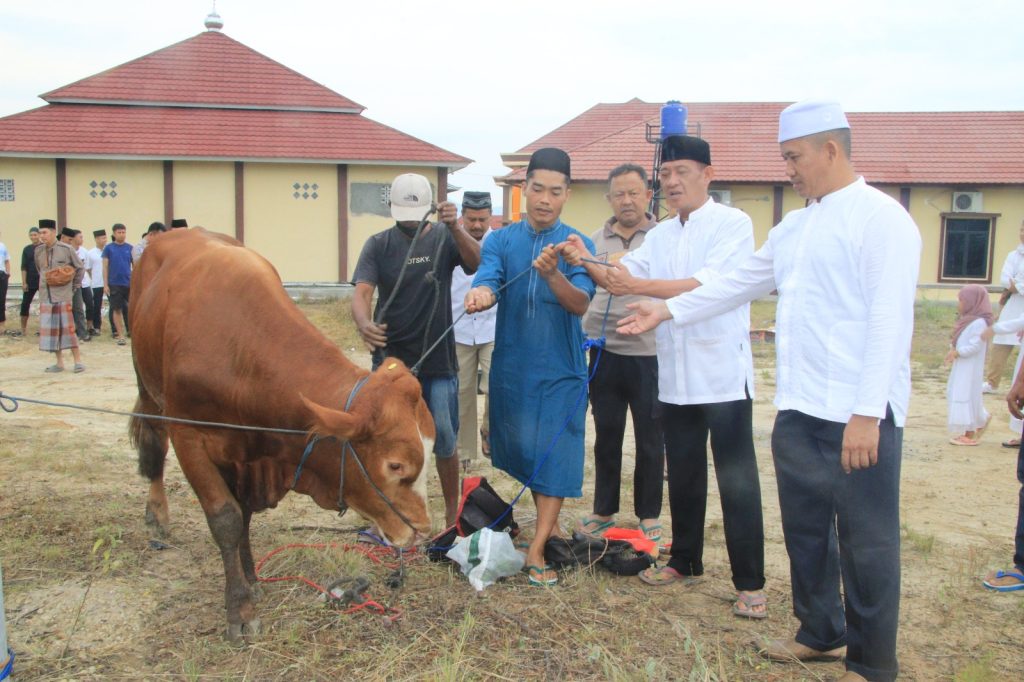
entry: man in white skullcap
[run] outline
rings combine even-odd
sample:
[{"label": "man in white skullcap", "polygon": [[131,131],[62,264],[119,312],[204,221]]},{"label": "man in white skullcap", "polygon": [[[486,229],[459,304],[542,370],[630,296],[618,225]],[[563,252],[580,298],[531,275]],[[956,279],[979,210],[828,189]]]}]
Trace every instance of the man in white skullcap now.
[{"label": "man in white skullcap", "polygon": [[621,333],[640,333],[669,318],[682,325],[699,321],[779,290],[776,326],[778,414],[771,437],[786,546],[790,559],[794,609],[801,626],[793,639],[772,641],[761,653],[779,661],[840,660],[846,648],[846,680],[892,680],[897,676],[896,643],[900,589],[899,481],[902,438],[910,391],[909,357],[921,239],[914,221],[894,199],[867,185],[852,167],[849,123],[837,102],[809,101],[788,106],[780,115],[779,140],[787,174],[797,193],[810,201],[805,208],[789,213],[770,233],[765,245],[729,274],[665,302],[646,301],[632,306],[634,314],[620,322]]}]

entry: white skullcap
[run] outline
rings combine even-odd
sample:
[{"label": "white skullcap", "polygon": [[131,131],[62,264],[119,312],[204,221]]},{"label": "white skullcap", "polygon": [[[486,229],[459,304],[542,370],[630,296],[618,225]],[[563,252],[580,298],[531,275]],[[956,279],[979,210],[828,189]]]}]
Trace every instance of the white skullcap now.
[{"label": "white skullcap", "polygon": [[819,100],[806,100],[790,105],[781,112],[779,120],[779,132],[778,139],[779,143],[825,131],[850,127],[847,119],[839,103],[835,101]]}]

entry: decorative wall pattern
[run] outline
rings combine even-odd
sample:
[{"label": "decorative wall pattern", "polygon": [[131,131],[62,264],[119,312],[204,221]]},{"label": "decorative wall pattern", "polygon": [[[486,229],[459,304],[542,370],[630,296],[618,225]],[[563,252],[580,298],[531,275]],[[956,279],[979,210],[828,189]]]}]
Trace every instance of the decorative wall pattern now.
[{"label": "decorative wall pattern", "polygon": [[92,180],[89,184],[91,190],[88,194],[93,198],[115,198],[118,196],[116,179],[108,181],[104,180]]},{"label": "decorative wall pattern", "polygon": [[297,200],[316,200],[319,195],[318,191],[319,187],[317,183],[302,183],[296,182],[292,185],[293,191],[293,198]]},{"label": "decorative wall pattern", "polygon": [[15,201],[15,188],[14,179],[4,179],[0,178],[0,202],[11,202]]}]

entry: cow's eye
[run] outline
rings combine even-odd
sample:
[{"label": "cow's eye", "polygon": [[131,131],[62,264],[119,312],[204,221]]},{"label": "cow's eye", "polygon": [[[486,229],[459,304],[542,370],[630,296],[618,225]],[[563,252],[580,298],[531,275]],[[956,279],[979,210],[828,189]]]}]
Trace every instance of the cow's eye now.
[{"label": "cow's eye", "polygon": [[395,462],[391,462],[393,463],[389,463],[389,468],[393,471],[397,471],[401,470],[403,464]]}]

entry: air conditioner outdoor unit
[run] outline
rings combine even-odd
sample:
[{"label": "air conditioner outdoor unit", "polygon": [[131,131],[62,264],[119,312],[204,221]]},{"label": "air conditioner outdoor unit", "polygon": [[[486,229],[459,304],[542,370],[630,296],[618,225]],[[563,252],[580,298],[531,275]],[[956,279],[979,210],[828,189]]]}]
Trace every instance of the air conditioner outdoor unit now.
[{"label": "air conditioner outdoor unit", "polygon": [[708,192],[710,197],[717,203],[720,203],[727,206],[731,206],[731,191],[729,190],[713,189]]},{"label": "air conditioner outdoor unit", "polygon": [[982,192],[958,192],[954,191],[952,197],[952,212],[982,212]]}]

